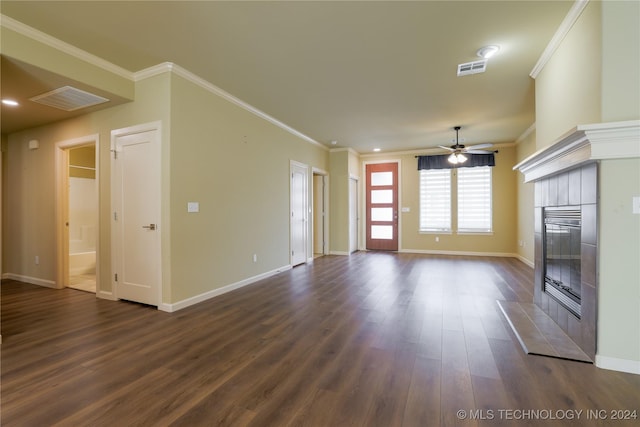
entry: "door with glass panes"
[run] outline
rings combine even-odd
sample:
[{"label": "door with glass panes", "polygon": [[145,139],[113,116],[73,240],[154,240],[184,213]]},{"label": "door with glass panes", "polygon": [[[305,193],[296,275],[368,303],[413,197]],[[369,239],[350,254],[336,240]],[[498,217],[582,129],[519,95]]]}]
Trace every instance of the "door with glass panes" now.
[{"label": "door with glass panes", "polygon": [[371,250],[377,250],[398,251],[398,164],[394,163],[366,164],[366,249]]}]

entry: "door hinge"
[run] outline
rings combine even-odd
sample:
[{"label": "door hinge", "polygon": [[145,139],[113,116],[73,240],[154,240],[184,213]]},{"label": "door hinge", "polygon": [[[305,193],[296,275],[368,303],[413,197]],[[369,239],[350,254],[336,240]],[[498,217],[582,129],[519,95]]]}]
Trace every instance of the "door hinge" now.
[{"label": "door hinge", "polygon": [[117,159],[118,158],[117,153],[119,152],[115,149],[112,149],[114,150],[110,150],[112,151],[114,155],[114,159]]},{"label": "door hinge", "polygon": [[118,218],[117,212],[115,212],[113,213],[114,219],[115,222],[116,220],[117,222]]},{"label": "door hinge", "polygon": [[118,275],[116,272],[114,276],[116,283],[118,280]]}]

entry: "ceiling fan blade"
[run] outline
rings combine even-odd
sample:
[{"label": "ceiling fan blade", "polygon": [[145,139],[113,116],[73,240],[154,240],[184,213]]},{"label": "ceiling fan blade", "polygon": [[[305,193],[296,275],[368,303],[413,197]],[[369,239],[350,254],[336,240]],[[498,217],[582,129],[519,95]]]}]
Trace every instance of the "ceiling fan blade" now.
[{"label": "ceiling fan blade", "polygon": [[491,143],[482,143],[484,144],[480,144],[469,146],[468,145],[467,150],[483,149],[488,148],[493,146],[493,144]]},{"label": "ceiling fan blade", "polygon": [[465,153],[474,154],[490,154],[494,153],[494,151],[480,150],[470,149],[472,150],[464,150]]},{"label": "ceiling fan blade", "polygon": [[440,146],[437,146],[441,148],[452,152],[455,151],[455,150],[449,147],[438,145]]}]

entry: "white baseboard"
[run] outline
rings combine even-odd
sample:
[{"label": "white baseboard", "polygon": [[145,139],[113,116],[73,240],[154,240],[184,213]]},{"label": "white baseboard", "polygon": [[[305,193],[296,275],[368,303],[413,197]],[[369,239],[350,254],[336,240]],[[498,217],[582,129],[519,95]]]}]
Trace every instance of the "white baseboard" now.
[{"label": "white baseboard", "polygon": [[274,275],[292,269],[291,265],[287,265],[237,282],[226,286],[208,291],[199,295],[194,296],[175,303],[162,303],[158,306],[158,310],[168,312],[174,312],[218,296],[240,288],[251,284]]},{"label": "white baseboard", "polygon": [[97,297],[103,299],[114,301],[118,300],[113,293],[114,292],[102,291],[102,290],[97,292]]},{"label": "white baseboard", "polygon": [[534,262],[518,254],[515,254],[515,257],[522,262],[532,268],[535,268],[535,266]]},{"label": "white baseboard", "polygon": [[43,279],[27,276],[17,274],[9,273],[5,273],[2,275],[2,279],[14,280],[22,282],[41,286],[51,288],[57,289],[56,282],[51,280]]},{"label": "white baseboard", "polygon": [[623,372],[635,374],[640,375],[640,361],[615,358],[596,354],[595,364],[599,368]]},{"label": "white baseboard", "polygon": [[348,252],[340,251],[331,251],[330,250],[329,255],[349,256],[352,253]]},{"label": "white baseboard", "polygon": [[404,253],[426,254],[437,255],[469,256],[494,257],[499,257],[518,258],[518,254],[508,253],[486,252],[478,252],[456,251],[431,250],[411,249],[401,249],[397,252]]}]

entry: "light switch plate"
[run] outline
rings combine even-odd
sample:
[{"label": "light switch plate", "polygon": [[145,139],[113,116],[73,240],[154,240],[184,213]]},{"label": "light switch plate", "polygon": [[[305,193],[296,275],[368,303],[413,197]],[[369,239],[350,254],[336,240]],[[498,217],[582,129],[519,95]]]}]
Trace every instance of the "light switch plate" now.
[{"label": "light switch plate", "polygon": [[408,207],[402,207],[401,210],[401,212],[405,213],[410,212],[410,208]]},{"label": "light switch plate", "polygon": [[640,196],[634,196],[632,200],[632,210],[633,214],[640,214]]},{"label": "light switch plate", "polygon": [[199,202],[188,202],[187,205],[187,212],[192,213],[199,212]]}]

